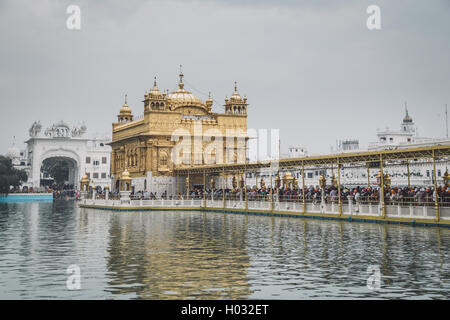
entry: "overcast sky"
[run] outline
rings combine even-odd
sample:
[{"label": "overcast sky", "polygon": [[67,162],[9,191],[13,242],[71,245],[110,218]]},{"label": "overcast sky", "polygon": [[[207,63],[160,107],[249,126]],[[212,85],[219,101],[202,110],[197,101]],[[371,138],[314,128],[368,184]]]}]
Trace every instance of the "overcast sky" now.
[{"label": "overcast sky", "polygon": [[[186,87],[203,100],[210,90],[215,101],[213,111],[222,112],[225,95],[230,96],[237,80],[239,92],[248,96],[248,128],[280,129],[282,152],[286,152],[288,146],[304,146],[312,153],[328,153],[338,139],[357,138],[362,146],[375,139],[377,128],[397,129],[404,115],[404,100],[408,103],[410,114],[418,127],[420,136],[445,137],[445,103],[450,104],[450,0],[383,1],[379,0],[241,1],[77,1],[35,1],[1,0],[0,5],[0,87],[2,115],[0,119],[0,153],[5,153],[15,135],[18,145],[27,139],[29,126],[36,120],[40,120],[44,128],[62,119],[72,126],[84,120],[90,132],[111,133],[111,124],[116,118],[127,92],[129,104],[136,116],[143,113],[143,93],[153,85],[153,77],[157,76],[159,89],[175,90],[178,79],[179,65],[183,65]],[[66,29],[66,9],[71,3],[81,7],[81,30]],[[366,26],[367,7],[373,3],[381,8],[381,30],[369,31]]]}]

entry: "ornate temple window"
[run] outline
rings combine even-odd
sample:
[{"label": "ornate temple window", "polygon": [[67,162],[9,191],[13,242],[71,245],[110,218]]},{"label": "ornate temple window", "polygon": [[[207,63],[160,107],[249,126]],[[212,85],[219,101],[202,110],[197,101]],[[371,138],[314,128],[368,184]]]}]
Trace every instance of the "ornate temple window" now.
[{"label": "ornate temple window", "polygon": [[160,169],[166,169],[168,165],[168,157],[167,153],[163,151],[163,152],[160,153],[159,158],[159,165]]}]

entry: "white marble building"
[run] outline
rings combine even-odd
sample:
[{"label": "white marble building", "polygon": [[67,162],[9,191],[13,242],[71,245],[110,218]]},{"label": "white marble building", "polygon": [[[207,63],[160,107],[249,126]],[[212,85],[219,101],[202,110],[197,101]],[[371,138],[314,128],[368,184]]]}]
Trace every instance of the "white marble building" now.
[{"label": "white marble building", "polygon": [[111,183],[110,176],[110,162],[111,148],[107,143],[111,140],[106,137],[88,137],[87,128],[85,125],[71,127],[62,121],[52,125],[43,131],[41,123],[36,120],[29,130],[29,139],[25,142],[27,147],[21,150],[15,146],[8,151],[9,156],[13,159],[15,167],[27,171],[28,177],[28,181],[24,185],[30,187],[39,188],[44,180],[52,179],[45,170],[46,163],[56,160],[64,160],[68,165],[69,176],[66,183],[74,186],[75,189],[79,189],[81,177],[86,173],[91,180],[91,186],[103,188]]}]

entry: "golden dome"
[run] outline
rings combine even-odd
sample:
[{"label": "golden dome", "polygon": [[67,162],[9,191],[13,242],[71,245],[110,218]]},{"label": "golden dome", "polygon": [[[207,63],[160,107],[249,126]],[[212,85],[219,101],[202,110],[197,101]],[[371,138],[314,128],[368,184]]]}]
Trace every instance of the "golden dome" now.
[{"label": "golden dome", "polygon": [[289,172],[287,172],[284,177],[286,180],[292,180],[293,178],[291,173]]},{"label": "golden dome", "polygon": [[412,123],[413,121],[413,119],[409,116],[407,107],[405,105],[405,111],[406,113],[404,118],[403,119],[403,123]]},{"label": "golden dome", "polygon": [[233,102],[242,102],[242,98],[238,92],[237,89],[237,83],[235,82],[234,92],[233,93],[231,97],[230,96],[230,101]]},{"label": "golden dome", "polygon": [[150,96],[160,96],[162,95],[160,91],[157,86],[156,80],[156,76],[154,79],[154,85],[152,89],[150,90],[149,95]]},{"label": "golden dome", "polygon": [[179,76],[180,76],[179,89],[171,93],[167,96],[167,98],[174,110],[176,107],[187,106],[194,106],[205,107],[204,103],[197,97],[190,92],[185,89],[184,88],[184,84],[182,81],[183,75],[181,72]]},{"label": "golden dome", "polygon": [[125,102],[123,106],[121,107],[120,111],[120,115],[131,115],[131,108],[128,106],[127,101],[127,95],[125,95]]},{"label": "golden dome", "polygon": [[89,182],[89,178],[86,173],[82,178],[81,181],[84,182]]},{"label": "golden dome", "polygon": [[406,115],[403,120],[404,123],[412,123],[413,121],[411,117],[407,114]]}]

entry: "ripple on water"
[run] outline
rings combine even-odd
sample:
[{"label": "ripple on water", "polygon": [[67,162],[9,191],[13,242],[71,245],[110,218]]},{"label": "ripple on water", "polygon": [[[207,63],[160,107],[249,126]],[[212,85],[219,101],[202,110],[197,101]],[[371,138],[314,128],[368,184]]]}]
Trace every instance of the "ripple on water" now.
[{"label": "ripple on water", "polygon": [[[80,209],[72,202],[59,202],[55,204],[33,203],[0,204],[0,299],[52,299],[59,298],[82,299],[335,299],[448,299],[450,291],[449,277],[450,273],[449,260],[450,230],[442,229],[329,221],[193,212],[114,212]],[[81,269],[81,290],[67,290],[67,267],[74,264]],[[369,265],[379,268],[381,277],[381,288],[373,291],[367,287]]]}]

